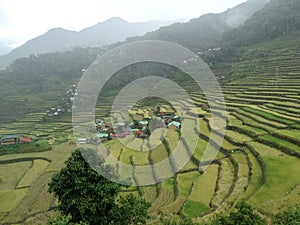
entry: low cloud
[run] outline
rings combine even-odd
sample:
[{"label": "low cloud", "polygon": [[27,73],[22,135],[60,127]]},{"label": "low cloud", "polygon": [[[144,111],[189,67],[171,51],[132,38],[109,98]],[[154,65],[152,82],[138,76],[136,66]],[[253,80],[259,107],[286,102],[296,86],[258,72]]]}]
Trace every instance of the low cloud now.
[{"label": "low cloud", "polygon": [[2,2],[0,0],[0,28],[3,27],[1,28],[5,28],[9,26],[9,18],[8,14],[3,6]]}]

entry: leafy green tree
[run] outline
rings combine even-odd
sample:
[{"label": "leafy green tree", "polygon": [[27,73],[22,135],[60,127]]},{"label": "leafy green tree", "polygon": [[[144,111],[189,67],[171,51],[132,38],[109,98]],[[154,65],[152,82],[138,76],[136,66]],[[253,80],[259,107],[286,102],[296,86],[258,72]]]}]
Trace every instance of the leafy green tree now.
[{"label": "leafy green tree", "polygon": [[[63,215],[71,215],[70,222],[84,222],[92,225],[127,224],[137,224],[145,222],[147,218],[147,210],[150,206],[143,200],[138,200],[132,195],[116,200],[118,194],[121,190],[121,185],[108,180],[92,169],[82,156],[79,150],[76,150],[65,163],[66,167],[53,176],[51,181],[49,184],[49,191],[55,195],[59,201],[59,208]],[[110,176],[116,177],[114,170],[111,166],[103,165],[103,160],[94,160],[94,166],[100,169]],[[95,157],[92,153],[90,157]]]},{"label": "leafy green tree", "polygon": [[231,212],[229,216],[221,216],[214,220],[210,225],[258,225],[262,225],[266,224],[264,220],[257,214],[254,211],[252,207],[245,202],[240,202],[235,206],[236,210],[232,212]]},{"label": "leafy green tree", "polygon": [[72,216],[59,216],[59,217],[52,219],[48,222],[48,225],[68,225],[70,221],[71,217]]},{"label": "leafy green tree", "polygon": [[50,220],[47,224],[48,225],[88,225],[88,224],[83,222],[75,223],[71,223],[71,218],[73,218],[69,215],[67,216],[60,216],[56,218]]},{"label": "leafy green tree", "polygon": [[289,209],[274,216],[273,223],[275,225],[300,225],[300,206],[298,206],[295,208]]},{"label": "leafy green tree", "polygon": [[114,215],[117,220],[115,224],[144,224],[146,223],[147,215],[147,211],[150,206],[150,204],[145,202],[144,200],[138,200],[131,194],[125,197],[121,197],[118,201],[119,205],[119,207],[115,209]]}]

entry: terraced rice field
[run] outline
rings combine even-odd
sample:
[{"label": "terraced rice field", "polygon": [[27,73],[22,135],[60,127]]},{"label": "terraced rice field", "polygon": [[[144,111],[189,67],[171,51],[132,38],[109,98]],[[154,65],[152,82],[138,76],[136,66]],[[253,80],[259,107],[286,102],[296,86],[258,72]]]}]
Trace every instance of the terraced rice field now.
[{"label": "terraced rice field", "polygon": [[60,144],[62,145],[57,145],[50,151],[39,153],[29,153],[0,156],[0,199],[1,203],[0,210],[0,224],[37,224],[36,222],[40,220],[44,223],[47,220],[48,216],[56,213],[52,210],[57,206],[55,197],[48,193],[48,183],[52,175],[59,170],[63,166],[63,162],[67,159],[75,147],[67,144]]},{"label": "terraced rice field", "polygon": [[[262,61],[232,65],[240,71],[250,71],[246,78],[235,79],[231,82],[224,83],[222,87],[225,95],[227,107],[227,120],[228,124],[225,138],[215,162],[205,173],[199,172],[198,167],[210,134],[210,113],[205,109],[199,107],[199,139],[196,151],[192,157],[190,162],[173,177],[168,180],[154,186],[144,187],[135,192],[149,200],[152,204],[150,211],[154,221],[159,212],[169,216],[185,215],[199,222],[208,220],[214,215],[231,209],[237,201],[245,199],[262,213],[267,216],[299,202],[295,200],[300,194],[299,168],[300,164],[300,143],[299,139],[300,129],[300,73],[298,65],[299,54],[296,49],[300,45],[299,40],[294,49],[273,58],[271,57]],[[174,141],[165,138],[164,144],[159,146],[159,155],[155,151],[146,153],[142,161],[149,164],[157,162],[168,156],[168,147],[174,148]],[[191,90],[192,84],[186,84],[192,93],[192,98],[195,104],[200,106],[207,101],[203,95],[195,90]],[[277,51],[285,51],[284,42],[274,42],[273,48]],[[138,159],[133,155],[134,163],[138,165]],[[180,104],[184,104],[184,100],[179,100]]]},{"label": "terraced rice field", "polygon": [[17,121],[8,123],[0,123],[0,137],[9,134],[18,134],[22,136],[26,136],[30,138],[35,141],[41,140],[49,142],[51,144],[57,143],[57,144],[65,142],[70,139],[71,139],[70,135],[72,131],[71,119],[63,117],[56,120],[52,122],[43,122],[43,119],[46,113],[36,113],[32,114],[29,114],[23,118]]},{"label": "terraced rice field", "polygon": [[[232,209],[235,203],[243,199],[258,209],[261,214],[268,216],[300,202],[300,182],[299,178],[300,158],[300,143],[299,139],[300,127],[300,77],[299,56],[300,39],[298,34],[290,47],[284,40],[277,40],[270,44],[264,45],[252,46],[252,50],[259,49],[268,49],[270,56],[260,59],[236,63],[229,67],[233,72],[222,85],[227,107],[227,130],[219,152],[215,160],[206,171],[199,170],[199,163],[206,147],[211,133],[211,115],[209,109],[201,108],[202,104],[207,102],[204,95],[192,83],[184,83],[198,109],[199,119],[199,127],[194,130],[195,134],[199,136],[196,149],[189,162],[172,177],[157,184],[144,187],[132,187],[123,191],[122,195],[133,193],[137,196],[143,197],[152,204],[149,212],[151,219],[151,224],[159,224],[159,216],[177,217],[187,216],[198,222],[208,221],[215,215]],[[67,141],[71,134],[71,126],[70,121],[56,121],[49,123],[37,123],[42,116],[41,114],[30,114],[21,121],[1,126],[0,134],[15,133],[26,134],[33,138],[45,138],[54,145],[54,150],[42,153],[8,155],[0,157],[0,201],[5,203],[0,205],[0,224],[21,223],[35,224],[51,214],[47,211],[56,205],[52,196],[47,193],[46,184],[53,173],[63,166],[63,161],[74,147],[58,144]],[[152,140],[131,139],[125,140],[136,146],[141,146],[137,151],[123,146],[117,139],[104,143],[112,156],[125,163],[137,166],[146,165],[152,165],[169,157],[177,145],[181,133],[170,129],[164,140],[153,150],[148,150]],[[108,99],[106,103],[97,108],[96,112],[98,117],[107,117],[110,112],[112,99]],[[131,112],[140,119],[144,119],[150,109],[138,104]],[[162,172],[153,170],[153,181]],[[185,99],[178,99],[177,105],[186,105]],[[171,173],[176,166],[174,162],[169,160]],[[15,176],[8,176],[5,170],[14,171]],[[171,107],[163,106],[162,110],[175,110]],[[191,154],[189,149],[185,149],[187,154]],[[214,138],[210,144],[214,146]],[[195,125],[195,120],[189,122]],[[140,183],[135,179],[135,184]]]}]

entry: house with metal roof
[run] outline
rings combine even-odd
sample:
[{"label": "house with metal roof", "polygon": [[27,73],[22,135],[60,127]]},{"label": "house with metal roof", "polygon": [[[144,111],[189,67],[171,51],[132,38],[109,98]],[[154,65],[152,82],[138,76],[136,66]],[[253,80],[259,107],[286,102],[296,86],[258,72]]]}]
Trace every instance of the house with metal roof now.
[{"label": "house with metal roof", "polygon": [[9,144],[19,144],[20,142],[20,135],[14,134],[10,135],[7,135],[1,138],[0,141],[0,145]]},{"label": "house with metal roof", "polygon": [[169,123],[168,123],[167,127],[171,129],[177,129],[181,128],[181,123],[179,122],[173,121]]},{"label": "house with metal roof", "polygon": [[96,136],[99,138],[108,138],[109,136],[109,134],[105,133],[98,133]]},{"label": "house with metal roof", "polygon": [[145,126],[149,124],[149,122],[147,121],[139,121],[139,124]]}]

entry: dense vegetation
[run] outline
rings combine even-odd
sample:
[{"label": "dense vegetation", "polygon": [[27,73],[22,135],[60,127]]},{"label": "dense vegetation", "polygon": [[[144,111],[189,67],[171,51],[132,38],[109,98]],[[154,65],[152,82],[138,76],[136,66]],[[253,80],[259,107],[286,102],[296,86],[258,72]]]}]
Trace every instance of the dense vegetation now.
[{"label": "dense vegetation", "polygon": [[[131,193],[125,197],[121,195],[116,201],[116,197],[120,194],[121,188],[119,184],[109,181],[100,175],[89,166],[81,155],[80,151],[76,150],[69,159],[65,162],[66,167],[52,177],[49,187],[50,192],[54,192],[59,200],[59,208],[64,215],[51,220],[48,225],[69,224],[85,224],[89,225],[98,224],[144,224],[148,218],[147,213],[149,205],[143,200],[137,200]],[[249,205],[243,201],[236,204],[234,210],[227,215],[220,215],[213,219],[208,225],[264,225],[268,223]],[[300,220],[300,207],[296,207],[277,214],[272,217],[272,224],[277,225],[285,225],[289,224],[294,225],[298,224]],[[160,222],[165,225],[197,225],[188,218],[173,221],[163,217]],[[103,165],[101,158],[99,161],[93,160],[100,165],[95,167],[102,171],[105,170],[105,173],[111,173],[111,176],[116,176],[113,167]],[[90,157],[96,159],[92,152]]]},{"label": "dense vegetation", "polygon": [[[219,81],[226,99],[228,124],[226,134],[219,153],[214,163],[203,173],[199,173],[199,163],[211,132],[211,118],[209,110],[202,106],[207,102],[205,97],[192,82],[177,70],[163,65],[141,64],[126,68],[115,75],[115,81],[109,81],[103,101],[97,107],[97,116],[105,118],[111,110],[110,106],[118,89],[132,79],[161,73],[165,77],[172,77],[187,90],[198,108],[200,128],[194,131],[199,134],[197,150],[187,165],[171,178],[156,185],[144,187],[116,188],[118,195],[125,196],[131,194],[137,199],[144,199],[151,204],[148,213],[152,224],[236,224],[299,224],[299,214],[300,190],[299,181],[300,151],[299,132],[300,128],[299,69],[299,58],[300,40],[298,23],[299,1],[273,1],[245,23],[247,29],[242,26],[231,32],[233,42],[227,39],[220,51],[204,51],[201,56],[209,63],[216,76],[225,78]],[[65,88],[79,80],[82,68],[86,68],[102,50],[93,48],[79,49],[66,53],[58,53],[35,56],[17,61],[11,65],[9,69],[0,73],[0,89],[2,100],[0,134],[13,133],[28,134],[48,145],[52,146],[52,150],[39,153],[25,153],[18,150],[16,155],[6,155],[17,147],[6,148],[5,155],[0,157],[0,199],[4,199],[0,207],[0,223],[7,224],[15,223],[30,224],[44,223],[49,219],[57,216],[54,210],[58,208],[53,196],[47,193],[49,179],[55,172],[58,185],[60,179],[65,181],[62,185],[74,180],[59,176],[63,159],[67,158],[75,147],[66,143],[74,141],[69,115],[44,121],[43,112],[61,98]],[[153,151],[133,151],[114,140],[105,143],[111,154],[120,161],[137,166],[154,164],[168,157],[176,146],[180,133],[170,131],[164,142]],[[50,224],[68,224],[74,221],[86,221],[71,211],[63,211],[64,216],[54,219]],[[132,108],[132,113],[143,118],[154,104],[145,105],[140,102]],[[81,185],[87,174],[79,166],[78,180]],[[250,31],[254,34],[239,43],[239,34]],[[148,148],[151,142],[146,140],[140,142],[141,150]],[[68,204],[66,199],[72,199],[78,193],[70,192],[74,194],[60,202]],[[178,104],[185,105],[185,99],[178,99]],[[170,110],[169,105],[163,105],[162,110]],[[193,126],[195,121],[187,119],[187,123]],[[93,208],[84,206],[83,209],[88,211]],[[190,40],[179,42],[188,45]],[[284,23],[276,23],[277,17]],[[153,170],[153,178],[159,172]],[[6,176],[13,172],[15,177]],[[123,204],[115,202],[118,208]],[[6,123],[11,119],[21,119]],[[25,150],[30,150],[30,144]],[[266,29],[262,30],[262,23]],[[115,186],[109,183],[108,187]],[[82,203],[79,198],[78,204]]]},{"label": "dense vegetation", "polygon": [[251,0],[246,2],[224,12],[219,14],[210,14],[204,15],[198,18],[194,19],[187,23],[178,23],[165,27],[163,27],[156,31],[150,32],[141,38],[129,38],[128,41],[141,40],[139,39],[154,40],[160,40],[174,42],[186,47],[196,52],[199,51],[207,50],[210,48],[214,48],[219,46],[219,42],[222,40],[224,32],[229,31],[229,32],[234,28],[239,26],[244,23],[247,19],[251,18],[254,13],[262,8],[270,0]]},{"label": "dense vegetation", "polygon": [[[73,155],[66,161],[66,167],[64,168],[58,173],[54,175],[49,185],[49,191],[54,193],[59,201],[59,209],[66,216],[71,215],[71,222],[83,222],[92,225],[106,225],[110,224],[115,225],[120,224],[144,224],[147,218],[147,210],[149,206],[145,201],[136,199],[132,194],[125,197],[120,197],[117,201],[116,198],[121,190],[121,186],[117,183],[112,182],[103,177],[91,168],[82,156],[79,149],[71,154]],[[90,153],[92,157],[97,165],[93,165],[98,169],[112,177],[116,176],[115,172],[113,167],[103,165],[103,160],[99,159],[97,161],[94,154]]]},{"label": "dense vegetation", "polygon": [[278,0],[271,0],[271,3],[267,4],[264,8],[256,13],[250,20],[246,21],[244,25],[238,28],[231,30],[227,32],[223,35],[222,41],[232,46],[244,46],[260,42],[265,41],[271,40],[285,34],[288,34],[296,32],[300,30],[300,19],[299,15],[300,7],[298,0],[288,0],[284,1]]},{"label": "dense vegetation", "polygon": [[4,121],[8,120],[17,119],[30,113],[41,112],[45,111],[54,105],[56,101],[59,101],[62,95],[64,90],[68,88],[72,83],[77,83],[82,73],[82,69],[87,68],[89,64],[93,62],[100,50],[92,48],[82,49],[78,48],[68,52],[46,54],[38,56],[32,55],[27,58],[18,59],[4,71],[0,71],[0,97],[1,101],[0,112],[0,121]]}]

